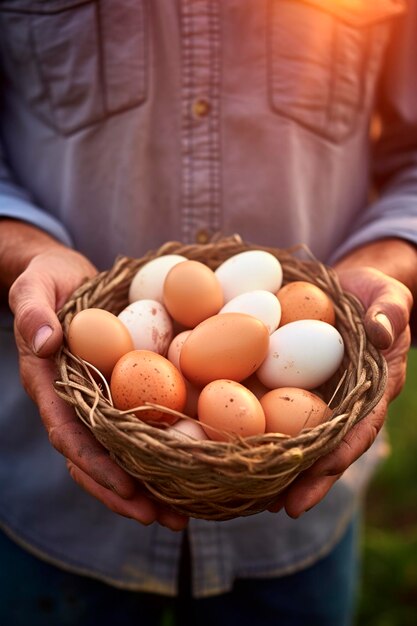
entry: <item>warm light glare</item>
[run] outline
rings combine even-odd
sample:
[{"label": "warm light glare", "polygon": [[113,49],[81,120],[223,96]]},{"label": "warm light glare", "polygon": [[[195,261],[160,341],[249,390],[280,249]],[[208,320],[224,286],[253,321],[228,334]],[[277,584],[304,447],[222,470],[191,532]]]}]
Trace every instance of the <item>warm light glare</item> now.
[{"label": "warm light glare", "polygon": [[404,13],[406,3],[405,0],[381,0],[377,2],[370,0],[307,0],[307,1],[330,12],[335,11],[343,17],[343,16],[350,21],[356,22],[360,25],[363,25],[369,21],[372,22],[385,18],[389,15],[394,15]]}]

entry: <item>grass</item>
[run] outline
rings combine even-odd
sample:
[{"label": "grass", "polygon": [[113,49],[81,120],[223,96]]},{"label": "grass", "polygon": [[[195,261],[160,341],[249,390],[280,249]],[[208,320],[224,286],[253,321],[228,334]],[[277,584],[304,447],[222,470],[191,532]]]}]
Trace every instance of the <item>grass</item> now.
[{"label": "grass", "polygon": [[362,542],[363,552],[363,572],[357,620],[357,626],[414,626],[417,622],[417,492],[415,484],[417,480],[417,350],[413,349],[410,354],[406,385],[401,395],[391,404],[387,426],[392,450],[390,456],[379,469],[371,485],[367,500]]}]

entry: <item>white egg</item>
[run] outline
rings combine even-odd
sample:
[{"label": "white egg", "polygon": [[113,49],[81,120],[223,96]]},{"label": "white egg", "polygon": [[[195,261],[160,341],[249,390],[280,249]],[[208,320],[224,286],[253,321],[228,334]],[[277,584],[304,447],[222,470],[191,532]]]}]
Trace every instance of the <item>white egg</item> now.
[{"label": "white egg", "polygon": [[173,254],[168,255],[164,255],[155,258],[145,264],[137,271],[130,284],[128,298],[130,303],[143,299],[151,299],[163,303],[163,286],[166,276],[172,267],[181,262],[187,260],[185,256]]},{"label": "white egg", "polygon": [[215,271],[216,276],[222,286],[225,302],[227,302],[236,296],[242,293],[255,290],[264,290],[276,293],[281,286],[283,277],[282,266],[276,257],[267,251],[259,250],[248,250],[243,252],[236,254],[224,261]]},{"label": "white egg", "polygon": [[196,420],[192,419],[186,419],[181,418],[166,430],[170,434],[184,440],[185,439],[192,438],[198,440],[204,440],[208,439],[207,435],[201,426]]},{"label": "white egg", "polygon": [[255,290],[248,292],[242,293],[228,301],[222,308],[219,313],[233,312],[244,313],[251,315],[262,321],[266,326],[270,334],[278,328],[281,316],[281,306],[277,297],[269,291],[263,290]]},{"label": "white egg", "polygon": [[258,378],[265,386],[271,389],[282,387],[297,387],[310,390],[326,382],[337,370],[341,364],[344,353],[344,343],[342,337],[336,328],[325,322],[317,320],[297,320],[278,328],[270,337],[269,348],[267,356],[257,371]]},{"label": "white egg", "polygon": [[148,299],[143,299],[130,304],[117,316],[120,320],[127,328],[132,338],[135,350],[149,350],[165,356],[173,336],[173,324],[171,319],[165,308],[160,302]]}]

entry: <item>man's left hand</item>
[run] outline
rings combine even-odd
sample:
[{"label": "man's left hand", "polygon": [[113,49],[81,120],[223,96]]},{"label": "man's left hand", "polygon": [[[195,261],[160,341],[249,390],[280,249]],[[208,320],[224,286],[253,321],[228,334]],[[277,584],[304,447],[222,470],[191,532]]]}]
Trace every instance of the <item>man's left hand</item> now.
[{"label": "man's left hand", "polygon": [[413,300],[410,290],[397,280],[372,267],[347,267],[343,266],[338,271],[340,281],[343,288],[357,296],[362,302],[366,310],[364,321],[365,328],[370,341],[384,353],[388,367],[388,381],[383,397],[376,407],[347,433],[339,445],[332,451],[317,461],[297,478],[278,498],[276,504],[269,510],[276,511],[284,507],[290,517],[296,518],[319,503],[349,466],[363,454],[371,446],[382,427],[386,418],[388,405],[401,391],[405,382],[407,357],[410,346],[410,334],[409,321]]}]

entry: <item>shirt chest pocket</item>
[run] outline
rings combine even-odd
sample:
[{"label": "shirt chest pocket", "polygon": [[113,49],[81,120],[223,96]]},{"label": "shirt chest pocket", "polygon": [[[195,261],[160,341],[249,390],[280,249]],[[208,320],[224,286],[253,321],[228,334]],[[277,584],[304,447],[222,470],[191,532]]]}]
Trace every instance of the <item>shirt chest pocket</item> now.
[{"label": "shirt chest pocket", "polygon": [[65,136],[111,116],[141,105],[145,101],[147,93],[147,48],[145,4],[146,0],[126,0],[119,2],[112,0],[0,0],[0,40],[3,70],[6,78],[43,120]]},{"label": "shirt chest pocket", "polygon": [[271,106],[278,114],[291,119],[314,132],[334,142],[342,141],[354,131],[359,115],[372,101],[372,96],[392,19],[404,10],[402,0],[269,0],[268,40],[269,86]]}]

